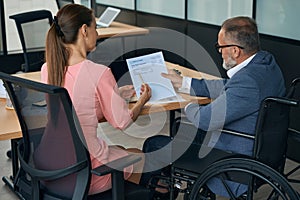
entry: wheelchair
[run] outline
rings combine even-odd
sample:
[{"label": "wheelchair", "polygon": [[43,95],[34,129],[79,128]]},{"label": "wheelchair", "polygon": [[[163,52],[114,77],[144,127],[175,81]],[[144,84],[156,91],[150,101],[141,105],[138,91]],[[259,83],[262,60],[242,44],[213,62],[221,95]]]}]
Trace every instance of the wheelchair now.
[{"label": "wheelchair", "polygon": [[[170,193],[170,199],[174,199],[174,190],[178,189],[183,193],[184,199],[203,200],[228,199],[233,200],[248,199],[246,200],[259,199],[300,199],[299,194],[293,189],[284,176],[283,172],[286,158],[290,108],[299,106],[299,101],[294,99],[274,97],[268,97],[263,101],[261,105],[257,122],[255,135],[251,135],[228,130],[219,130],[220,134],[230,134],[239,137],[246,138],[253,141],[253,155],[249,156],[226,151],[211,147],[206,143],[206,139],[200,144],[196,142],[191,143],[195,137],[199,135],[199,131],[191,124],[182,118],[178,118],[173,125],[173,131],[177,138],[173,143],[172,154],[174,162],[171,164]],[[179,156],[180,152],[176,152],[178,146],[188,149],[183,154]],[[205,138],[210,138],[210,132],[207,132]]]}]

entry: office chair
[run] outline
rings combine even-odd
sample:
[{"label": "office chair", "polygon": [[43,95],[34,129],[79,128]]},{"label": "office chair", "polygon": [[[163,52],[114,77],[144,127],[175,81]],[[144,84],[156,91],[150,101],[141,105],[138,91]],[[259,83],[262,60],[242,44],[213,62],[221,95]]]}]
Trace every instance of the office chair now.
[{"label": "office chair", "polygon": [[[19,120],[23,136],[19,143],[17,148],[20,165],[20,168],[16,177],[14,177],[14,191],[20,198],[27,199],[99,199],[103,200],[108,199],[147,199],[149,195],[149,190],[143,187],[123,180],[123,169],[128,166],[140,160],[142,157],[135,155],[129,155],[101,166],[95,169],[91,169],[91,164],[90,157],[78,119],[70,98],[65,88],[48,85],[8,75],[0,72],[0,79],[2,79],[12,101]],[[88,196],[91,176],[93,174],[100,176],[112,174],[112,189],[102,193]],[[56,146],[50,146],[49,141],[55,141]]]},{"label": "office chair", "polygon": [[[227,130],[221,130],[223,134],[231,134],[237,137],[244,137],[254,142],[253,156],[247,156],[225,151],[207,146],[205,142],[202,145],[193,143],[179,158],[172,163],[171,168],[171,199],[173,199],[173,194],[174,188],[179,188],[184,193],[185,199],[217,199],[218,195],[226,196],[230,196],[230,199],[251,199],[260,193],[260,188],[267,188],[271,191],[268,199],[280,197],[284,199],[288,196],[297,197],[292,199],[298,199],[297,195],[285,179],[283,179],[283,171],[285,163],[289,120],[290,107],[299,105],[299,101],[287,98],[269,97],[264,100],[261,104],[257,121],[255,135],[250,135]],[[190,123],[182,119],[177,119],[174,125],[175,134],[177,134],[177,140],[173,142],[172,153],[176,155],[176,147],[181,146],[187,146],[187,140],[193,139],[197,134],[197,129]],[[218,190],[222,187],[226,194],[214,194],[210,186],[217,182]],[[200,147],[207,150],[208,155],[201,157],[199,156]],[[239,188],[233,192],[232,184],[239,184]],[[240,188],[244,188],[245,193],[239,194]],[[182,182],[186,182],[186,187],[182,187]]]},{"label": "office chair", "polygon": [[[291,124],[289,128],[288,142],[287,149],[287,158],[299,164],[294,168],[285,174],[289,182],[296,183],[300,183],[300,180],[291,177],[294,173],[300,169],[300,148],[299,150],[300,142],[300,131],[299,126],[297,127],[295,126],[299,125],[299,114],[300,109],[299,107],[297,108],[292,108],[291,111]],[[299,100],[300,98],[300,92],[299,88],[300,78],[299,76],[298,78],[294,79],[291,84],[290,89],[287,95],[289,98],[293,98]]]},{"label": "office chair", "polygon": [[36,71],[40,70],[41,66],[45,62],[44,57],[45,42],[46,34],[49,28],[52,23],[52,13],[47,10],[34,10],[36,11],[31,11],[14,15],[9,16],[9,18],[14,20],[15,22],[21,44],[24,57],[24,61],[25,63],[21,66],[21,70],[25,72]]},{"label": "office chair", "polygon": [[59,9],[68,4],[74,4],[74,0],[56,0],[56,1],[58,8]]}]

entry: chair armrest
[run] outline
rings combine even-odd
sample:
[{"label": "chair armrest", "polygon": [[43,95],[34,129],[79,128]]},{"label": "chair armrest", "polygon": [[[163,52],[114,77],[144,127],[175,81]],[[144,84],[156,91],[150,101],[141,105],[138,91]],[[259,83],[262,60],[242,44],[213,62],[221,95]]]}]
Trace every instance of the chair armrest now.
[{"label": "chair armrest", "polygon": [[101,176],[112,173],[114,171],[123,171],[123,169],[141,160],[142,159],[141,156],[135,155],[128,155],[110,162],[104,165],[102,165],[98,167],[91,170],[92,173],[96,175]]},{"label": "chair armrest", "polygon": [[117,159],[106,164],[98,167],[91,170],[91,173],[100,176],[111,174],[112,178],[112,200],[123,200],[125,199],[124,194],[123,196],[125,190],[124,186],[124,180],[123,169],[141,160],[141,156],[135,155],[127,155],[127,156]]}]

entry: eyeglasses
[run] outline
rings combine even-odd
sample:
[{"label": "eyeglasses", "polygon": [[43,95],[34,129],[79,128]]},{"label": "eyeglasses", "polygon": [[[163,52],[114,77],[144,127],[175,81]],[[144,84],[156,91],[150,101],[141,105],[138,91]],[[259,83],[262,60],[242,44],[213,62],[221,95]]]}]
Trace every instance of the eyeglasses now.
[{"label": "eyeglasses", "polygon": [[235,46],[241,49],[244,49],[244,47],[234,44],[224,45],[220,45],[217,43],[215,43],[215,47],[217,51],[217,52],[221,53],[222,48],[232,47]]}]

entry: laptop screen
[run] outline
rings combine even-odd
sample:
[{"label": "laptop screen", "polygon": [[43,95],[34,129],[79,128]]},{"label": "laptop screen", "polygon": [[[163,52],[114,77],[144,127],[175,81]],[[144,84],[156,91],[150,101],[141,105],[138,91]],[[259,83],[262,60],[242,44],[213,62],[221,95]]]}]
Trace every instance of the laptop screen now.
[{"label": "laptop screen", "polygon": [[108,7],[106,9],[99,18],[97,22],[96,22],[98,26],[103,27],[109,27],[109,26],[117,16],[120,12],[121,10],[116,8]]}]

